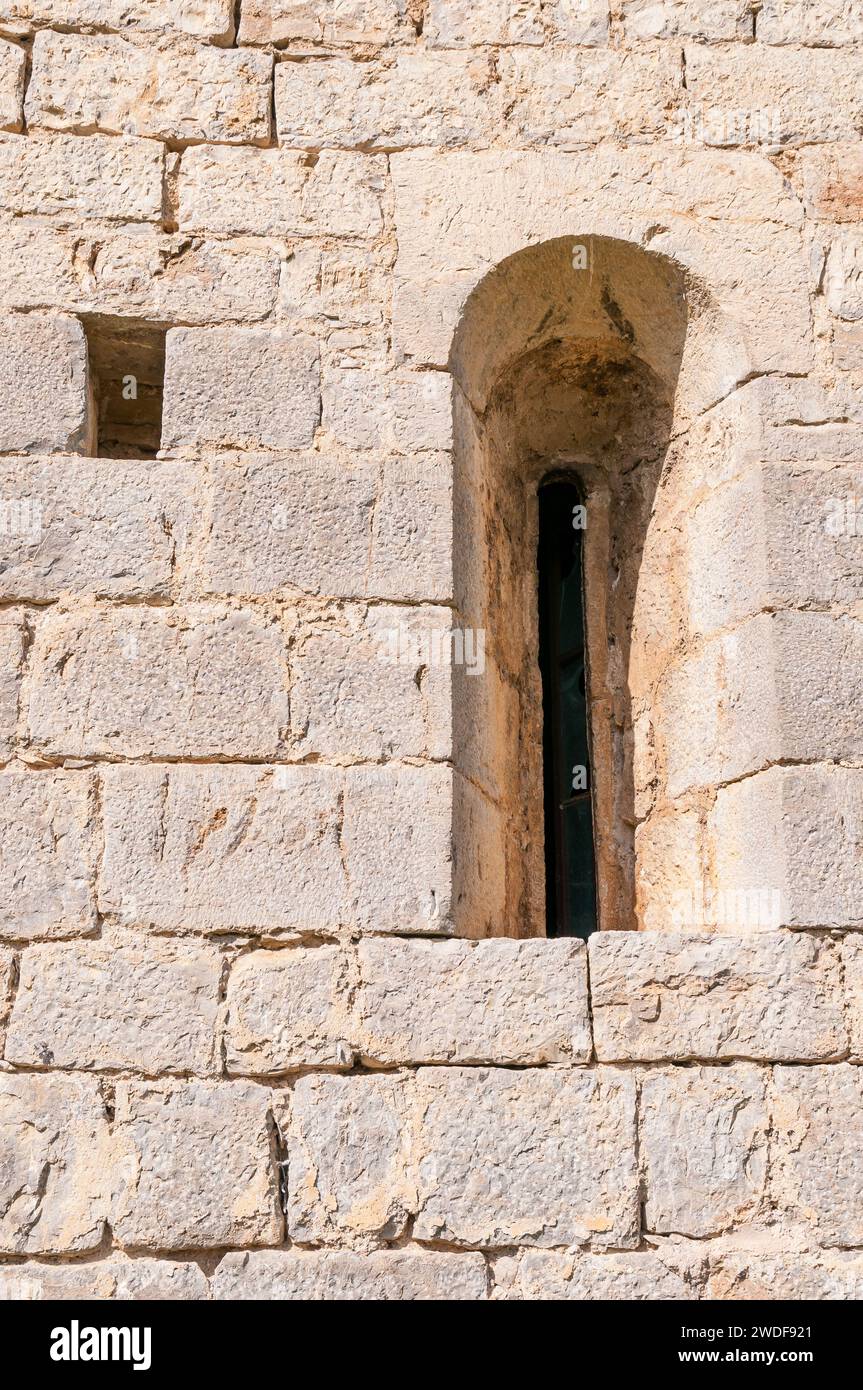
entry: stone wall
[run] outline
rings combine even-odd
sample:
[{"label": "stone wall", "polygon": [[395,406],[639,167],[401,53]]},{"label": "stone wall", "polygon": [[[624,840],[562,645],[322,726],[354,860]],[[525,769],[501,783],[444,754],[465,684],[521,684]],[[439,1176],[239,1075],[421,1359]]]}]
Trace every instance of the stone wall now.
[{"label": "stone wall", "polygon": [[[863,24],[847,0],[206,0],[0,0],[0,1050],[0,1297],[335,1298],[860,1298],[863,1294],[863,886],[863,724],[861,704],[863,349]],[[591,607],[612,639],[592,672],[603,817],[601,928],[589,944],[543,939],[532,619],[530,488],[547,465],[570,461],[605,488],[607,526],[589,539]],[[429,658],[455,631],[485,634],[483,671]]]}]

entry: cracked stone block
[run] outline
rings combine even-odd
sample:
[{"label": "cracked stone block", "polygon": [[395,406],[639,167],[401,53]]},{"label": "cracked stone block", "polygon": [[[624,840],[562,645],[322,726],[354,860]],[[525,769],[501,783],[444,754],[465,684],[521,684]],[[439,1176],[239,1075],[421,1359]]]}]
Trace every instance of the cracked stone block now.
[{"label": "cracked stone block", "polygon": [[239,33],[239,44],[284,44],[297,40],[322,41],[326,43],[361,43],[386,44],[404,37],[414,38],[414,30],[407,20],[404,5],[390,0],[247,0],[242,9]]},{"label": "cracked stone block", "polygon": [[92,930],[95,924],[94,886],[97,862],[94,787],[91,777],[82,772],[48,769],[26,770],[12,764],[0,776],[0,936],[22,941],[40,937],[68,937]]},{"label": "cracked stone block", "polygon": [[227,997],[226,1064],[229,1073],[270,1075],[310,1066],[344,1067],[352,1064],[351,1050],[343,1041],[348,1038],[346,961],[339,947],[322,946],[312,949],[254,951],[239,958],[230,974]]},{"label": "cracked stone block", "polygon": [[177,1261],[137,1256],[133,1258],[117,1251],[96,1262],[77,1261],[69,1264],[45,1264],[29,1261],[0,1268],[0,1299],[54,1301],[175,1301],[205,1300],[209,1298],[208,1281],[200,1267],[192,1261]]},{"label": "cracked stone block", "polygon": [[465,1301],[484,1300],[487,1296],[487,1276],[484,1258],[478,1253],[455,1254],[407,1247],[389,1251],[357,1253],[346,1251],[263,1251],[226,1253],[213,1278],[213,1297],[218,1300],[315,1301]]},{"label": "cracked stone block", "polygon": [[774,1071],[773,1127],[777,1135],[773,1176],[774,1197],[790,1218],[803,1220],[813,1231],[819,1245],[852,1247],[863,1244],[863,1179],[859,1159],[859,1137],[863,1123],[863,1073],[859,1067],[841,1064],[830,1067],[777,1067]]},{"label": "cracked stone block", "polygon": [[597,1249],[634,1247],[638,1240],[638,1185],[635,1156],[635,1086],[632,1074],[603,1071],[555,1070],[515,1071],[455,1068],[423,1068],[417,1075],[417,1171],[419,1207],[414,1232],[417,1239],[486,1247],[517,1245],[549,1246],[588,1242]]},{"label": "cracked stone block", "polygon": [[585,947],[579,940],[505,940],[436,942],[369,938],[359,942],[359,986],[355,993],[353,1037],[364,1060],[374,1065],[433,1063],[494,1063],[502,1065],[542,1065],[547,1063],[586,1062],[591,1054]]},{"label": "cracked stone block", "polygon": [[283,1232],[271,1133],[270,1094],[265,1088],[242,1082],[183,1081],[173,1083],[119,1082],[117,1087],[114,1138],[116,1155],[112,1170],[115,1185],[111,1221],[114,1237],[124,1246],[176,1250],[212,1247],[280,1244]]},{"label": "cracked stone block", "polygon": [[561,1252],[525,1250],[514,1256],[505,1256],[495,1261],[493,1299],[507,1301],[570,1301],[613,1300],[641,1301],[690,1300],[698,1296],[703,1260],[699,1253],[689,1251],[673,1260],[656,1251],[592,1254],[585,1252]]},{"label": "cracked stone block", "polygon": [[55,1254],[96,1249],[102,1241],[109,1207],[108,1178],[112,1162],[108,1124],[96,1079],[53,1075],[0,1073],[0,1252],[7,1254]]},{"label": "cracked stone block", "polygon": [[603,1061],[720,1060],[736,1058],[764,1061],[822,1060],[843,1055],[847,1048],[840,955],[835,943],[782,932],[732,936],[667,932],[596,932],[589,942],[592,1016],[597,1057]]},{"label": "cracked stone block", "polygon": [[402,1236],[416,1201],[409,1170],[411,1157],[409,1112],[411,1079],[398,1075],[367,1076],[312,1076],[300,1079],[293,1091],[287,1145],[289,1156],[287,1221],[291,1241],[318,1244],[348,1243],[368,1248]]},{"label": "cracked stone block", "polygon": [[662,1234],[678,1234],[702,1238],[752,1220],[760,1213],[765,1199],[767,1138],[769,1123],[765,1071],[746,1063],[727,1068],[696,1067],[645,1073],[641,1083],[640,1139],[645,1178],[645,1230]]},{"label": "cracked stone block", "polygon": [[95,1070],[128,1068],[147,1073],[212,1071],[215,1065],[216,1026],[221,968],[220,956],[213,948],[152,938],[143,943],[131,936],[118,939],[32,946],[22,956],[20,980],[7,1039],[5,1058],[14,1064]]},{"label": "cracked stone block", "polygon": [[751,1301],[859,1301],[863,1295],[863,1261],[858,1252],[823,1251],[812,1253],[795,1250],[777,1253],[736,1249],[714,1251],[711,1247],[708,1256],[710,1270],[705,1297],[716,1300]]},{"label": "cracked stone block", "polygon": [[44,138],[29,135],[0,138],[0,206],[16,214],[63,214],[84,218],[158,222],[162,216],[163,147],[154,141],[127,137],[55,135]]},{"label": "cracked stone block", "polygon": [[2,1055],[7,1022],[12,1002],[17,976],[17,968],[15,958],[11,950],[0,946],[0,1055]]},{"label": "cracked stone block", "polygon": [[4,348],[0,366],[0,451],[39,453],[80,451],[85,448],[89,426],[87,391],[87,347],[83,327],[76,319],[56,314],[8,315],[1,320]]}]

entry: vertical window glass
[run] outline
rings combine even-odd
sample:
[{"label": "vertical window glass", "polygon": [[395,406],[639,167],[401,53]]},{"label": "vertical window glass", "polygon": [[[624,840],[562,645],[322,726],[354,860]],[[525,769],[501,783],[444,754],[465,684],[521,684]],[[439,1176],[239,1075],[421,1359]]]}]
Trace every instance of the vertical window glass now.
[{"label": "vertical window glass", "polygon": [[586,514],[580,489],[573,480],[549,480],[539,489],[539,542],[538,546],[540,658],[543,696],[543,735],[546,877],[546,935],[587,937],[597,926],[596,895],[586,671],[583,564],[583,542]]}]

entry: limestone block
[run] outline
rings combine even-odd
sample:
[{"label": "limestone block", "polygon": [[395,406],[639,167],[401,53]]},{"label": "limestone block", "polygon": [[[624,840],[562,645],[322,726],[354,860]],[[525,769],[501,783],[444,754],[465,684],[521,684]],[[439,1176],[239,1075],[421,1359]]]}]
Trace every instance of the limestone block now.
[{"label": "limestone block", "polygon": [[812,1229],[819,1245],[857,1247],[863,1243],[863,1179],[859,1159],[859,1137],[863,1120],[863,1073],[859,1067],[843,1064],[832,1066],[775,1068],[774,1077],[773,1125],[776,1137],[773,1183],[776,1200],[792,1220],[804,1220]]},{"label": "limestone block", "polygon": [[315,162],[292,150],[221,146],[199,146],[183,152],[179,183],[179,227],[188,230],[282,236],[375,237],[382,227],[381,200],[386,178],[386,163],[382,157],[359,156],[339,151],[322,151]]},{"label": "limestone block", "polygon": [[421,450],[446,450],[452,446],[452,422],[451,379],[447,373],[387,373],[350,370],[333,372],[325,376],[323,391],[323,425],[338,442],[352,448],[375,449],[408,454]]},{"label": "limestone block", "polygon": [[627,39],[667,39],[682,36],[706,42],[746,39],[752,36],[752,14],[749,0],[692,0],[622,0],[622,15]]},{"label": "limestone block", "polygon": [[653,814],[637,826],[635,834],[635,871],[636,913],[640,928],[649,932],[668,930],[676,926],[693,926],[696,920],[685,912],[695,888],[701,880],[703,828],[700,816],[696,811],[674,809],[668,814]]},{"label": "limestone block", "polygon": [[505,811],[486,796],[474,783],[458,770],[453,781],[453,842],[459,849],[453,865],[453,888],[455,935],[466,938],[481,939],[497,936],[506,917],[507,899],[507,835],[509,823]]},{"label": "limestone block", "polygon": [[284,330],[177,328],[167,333],[162,439],[163,448],[173,450],[211,446],[223,448],[299,448],[311,444],[319,419],[319,376],[317,344],[310,337]]},{"label": "limestone block", "polygon": [[116,36],[58,33],[45,29],[34,36],[31,76],[25,106],[28,127],[139,135],[171,140],[263,144],[270,139],[270,101],[272,61],[269,55],[246,49],[223,50],[215,47],[166,44],[139,46]]},{"label": "limestone block", "polygon": [[205,1300],[209,1297],[207,1279],[198,1265],[192,1261],[181,1262],[145,1257],[131,1258],[119,1251],[95,1262],[77,1261],[67,1264],[45,1264],[29,1261],[0,1268],[0,1300],[78,1301]]},{"label": "limestone block", "polygon": [[634,1134],[635,1083],[632,1074],[590,1070],[485,1070],[431,1067],[418,1072],[418,1163],[419,1207],[414,1233],[418,1239],[479,1246],[551,1246],[587,1242],[596,1247],[629,1248],[638,1242],[638,1200]]},{"label": "limestone block", "polygon": [[645,1176],[645,1225],[646,1231],[704,1237],[751,1220],[760,1212],[765,1196],[765,1172],[769,1119],[764,1071],[747,1063],[728,1068],[695,1067],[645,1073],[641,1090],[640,1144]]},{"label": "limestone block", "polygon": [[268,1090],[245,1082],[210,1082],[186,1080],[174,1083],[119,1082],[116,1089],[114,1189],[111,1223],[115,1238],[123,1245],[153,1249],[169,1249],[280,1244],[283,1225],[279,1209],[276,1170],[272,1157]]},{"label": "limestone block", "polygon": [[3,0],[0,13],[4,26],[25,31],[32,25],[45,25],[63,28],[137,29],[150,32],[171,29],[202,39],[224,44],[230,43],[234,32],[232,0],[196,0],[193,5],[184,0],[146,0],[146,4],[130,7],[127,0]]},{"label": "limestone block", "polygon": [[0,490],[7,524],[0,536],[0,596],[5,601],[20,599],[41,602],[67,594],[86,594],[104,598],[165,597],[169,594],[175,557],[185,544],[194,507],[187,465],[149,462],[144,469],[138,461],[14,457],[0,460]]},{"label": "limestone block", "polygon": [[208,1072],[214,1069],[221,961],[217,952],[205,946],[178,944],[157,937],[144,942],[128,935],[119,939],[33,946],[22,956],[21,975],[7,1039],[6,1059],[19,1065],[69,1067],[79,1070],[109,1070],[129,1068],[146,1073],[171,1072]]},{"label": "limestone block", "polygon": [[808,214],[819,221],[841,223],[856,222],[860,218],[863,201],[863,152],[858,141],[827,146],[818,145],[805,148],[798,152],[795,169],[803,193]]},{"label": "limestone block", "polygon": [[289,1153],[287,1222],[291,1241],[327,1244],[348,1243],[367,1247],[400,1237],[415,1203],[409,1173],[410,1150],[408,1078],[398,1075],[341,1077],[320,1075],[302,1078],[293,1090],[287,1147]]},{"label": "limestone block", "polygon": [[3,39],[0,42],[0,129],[15,132],[22,130],[27,58],[24,49],[16,44]]},{"label": "limestone block", "polygon": [[343,608],[324,623],[314,620],[294,633],[290,650],[292,750],[295,756],[351,756],[378,761],[393,757],[448,758],[452,747],[451,716],[452,631],[453,617],[450,609],[429,605],[415,607],[376,605],[369,608]]},{"label": "limestone block", "polygon": [[451,600],[453,592],[453,570],[452,465],[447,455],[425,455],[419,458],[397,458],[385,461],[378,505],[375,511],[368,589],[371,595],[414,602]]},{"label": "limestone block", "polygon": [[855,1252],[821,1251],[814,1253],[796,1251],[776,1253],[735,1249],[714,1252],[712,1246],[709,1255],[710,1271],[705,1293],[709,1299],[743,1301],[859,1301],[863,1295],[863,1259]]},{"label": "limestone block", "polygon": [[88,429],[87,384],[87,350],[83,327],[74,319],[52,313],[4,316],[1,324],[5,349],[0,364],[0,451],[40,452],[83,450]]},{"label": "limestone block", "polygon": [[0,950],[0,1054],[2,1054],[3,1044],[6,1032],[6,1025],[11,1006],[17,978],[17,967],[15,958],[11,950],[3,947]]},{"label": "limestone block", "polygon": [[125,221],[158,221],[162,214],[162,183],[164,160],[163,148],[154,141],[100,136],[56,135],[45,139],[37,136],[10,136],[0,139],[0,206],[16,214],[67,214],[81,218],[118,219]]},{"label": "limestone block", "polygon": [[508,940],[431,942],[415,940],[384,940],[374,937],[361,941],[359,948],[360,980],[354,1003],[355,1021],[353,1034],[363,1059],[373,1065],[432,1063],[524,1065],[589,1061],[591,1051],[585,948],[579,940]]},{"label": "limestone block", "polygon": [[736,1058],[769,1061],[818,1061],[843,1055],[847,1048],[840,958],[836,943],[780,932],[736,936],[662,932],[596,932],[589,943],[592,1011],[596,1052],[600,1061],[721,1060]]},{"label": "limestone block", "polygon": [[856,867],[863,849],[863,779],[857,769],[828,765],[813,767],[775,767],[719,790],[709,823],[718,885],[725,893],[780,892],[781,924],[794,928],[825,927],[863,928],[863,910]]},{"label": "limestone block", "polygon": [[760,42],[771,44],[809,44],[821,47],[838,47],[863,41],[863,16],[857,6],[847,0],[763,0],[757,16],[757,37]]},{"label": "limestone block", "polygon": [[525,1250],[516,1257],[506,1256],[495,1261],[493,1299],[507,1301],[570,1301],[615,1300],[638,1301],[690,1300],[698,1296],[699,1260],[696,1254],[679,1261],[680,1268],[656,1251],[598,1254]]},{"label": "limestone block", "polygon": [[18,709],[18,693],[24,657],[25,629],[21,610],[9,609],[0,609],[0,761],[6,761],[11,755],[14,740]]},{"label": "limestone block", "polygon": [[863,1060],[863,940],[855,936],[846,936],[842,943],[842,961],[844,973],[847,1016],[851,1042],[851,1055],[854,1060]]},{"label": "limestone block", "polygon": [[343,1067],[351,1065],[351,1050],[344,1042],[349,1032],[343,995],[347,990],[346,962],[340,950],[332,945],[308,949],[255,951],[238,959],[230,974],[227,996],[226,1067],[230,1074],[270,1075],[310,1066]]},{"label": "limestone block", "polygon": [[94,885],[97,856],[93,779],[85,773],[49,769],[27,770],[12,764],[0,776],[0,936],[22,941],[40,937],[67,937],[91,930],[95,924]]},{"label": "limestone block", "polygon": [[544,40],[541,0],[485,0],[481,5],[468,0],[430,0],[423,34],[430,46],[437,48],[468,48],[482,44],[508,45],[513,44],[528,44],[541,45]]},{"label": "limestone block", "polygon": [[354,1252],[341,1250],[228,1252],[217,1268],[213,1281],[213,1297],[218,1300],[313,1301],[425,1301],[484,1300],[487,1296],[487,1277],[485,1263],[480,1253],[446,1253],[409,1246],[389,1251]]},{"label": "limestone block", "polygon": [[859,227],[838,228],[831,241],[824,276],[824,293],[828,306],[832,313],[842,320],[855,323],[863,318],[863,234]]},{"label": "limestone block", "polygon": [[241,13],[239,44],[285,44],[297,40],[322,41],[326,43],[364,43],[385,44],[403,37],[413,37],[414,31],[405,19],[405,7],[401,0],[246,0]]},{"label": "limestone block", "polygon": [[277,752],[288,714],[283,637],[278,626],[249,612],[210,605],[190,605],[185,608],[142,607],[98,608],[47,616],[38,627],[33,647],[28,718],[31,739],[41,750],[67,756],[118,753],[128,757],[163,755],[267,757]]},{"label": "limestone block", "polygon": [[0,1073],[0,1251],[6,1254],[54,1254],[91,1250],[100,1246],[108,1213],[107,1177],[112,1157],[107,1119],[95,1079],[73,1076],[4,1073]]}]

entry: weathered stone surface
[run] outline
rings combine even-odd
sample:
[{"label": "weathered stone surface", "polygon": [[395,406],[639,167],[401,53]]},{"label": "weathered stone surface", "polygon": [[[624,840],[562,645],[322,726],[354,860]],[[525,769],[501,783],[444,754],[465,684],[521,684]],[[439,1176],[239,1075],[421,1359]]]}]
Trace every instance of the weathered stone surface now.
[{"label": "weathered stone surface", "polygon": [[15,958],[11,950],[3,947],[0,950],[0,1054],[2,1054],[3,1044],[6,1032],[6,1025],[12,1002],[17,976],[17,968]]},{"label": "weathered stone surface", "polygon": [[400,372],[381,374],[375,372],[342,370],[326,375],[323,389],[323,426],[340,443],[350,448],[375,449],[408,454],[422,450],[448,450],[452,445],[452,381],[448,374],[433,372],[418,373]]},{"label": "weathered stone surface", "polygon": [[863,939],[857,936],[849,935],[843,939],[841,950],[845,984],[846,1013],[851,1043],[851,1055],[854,1060],[863,1060]]},{"label": "weathered stone surface", "polygon": [[362,1057],[374,1064],[423,1063],[484,1063],[529,1065],[589,1061],[591,1046],[584,944],[576,940],[494,940],[468,943],[384,940],[369,938],[359,944],[360,983],[355,995],[355,1037]]},{"label": "weathered stone surface", "polygon": [[71,1300],[75,1301],[204,1300],[208,1298],[208,1281],[199,1266],[191,1261],[182,1262],[144,1257],[131,1258],[117,1251],[96,1262],[78,1261],[68,1264],[42,1264],[31,1261],[0,1268],[0,1300]]},{"label": "weathered stone surface", "polygon": [[15,315],[2,318],[4,349],[0,365],[0,450],[30,452],[73,451],[84,448],[88,427],[87,388],[87,350],[83,328],[77,320],[54,314]]},{"label": "weathered stone surface", "polygon": [[180,141],[211,141],[223,143],[266,143],[270,136],[271,58],[263,53],[240,49],[225,51],[213,47],[182,45],[139,46],[118,37],[58,33],[48,30],[35,34],[32,73],[24,106],[29,127],[140,135]]},{"label": "weathered stone surface", "polygon": [[634,1246],[638,1239],[638,1207],[634,1136],[635,1089],[633,1075],[604,1071],[522,1071],[433,1068],[418,1072],[418,1166],[419,1210],[413,1234],[419,1239],[482,1246],[532,1245],[545,1246],[587,1242],[598,1248]]},{"label": "weathered stone surface", "polygon": [[419,458],[396,458],[385,462],[378,504],[375,511],[368,588],[369,594],[415,602],[430,600],[450,601],[453,593],[453,567],[452,464],[446,455],[426,455]]},{"label": "weathered stone surface", "polygon": [[493,1298],[497,1300],[554,1301],[626,1300],[637,1301],[689,1300],[698,1296],[701,1260],[687,1248],[687,1252],[675,1260],[655,1251],[595,1254],[525,1250],[516,1257],[508,1256],[497,1259],[494,1264]]},{"label": "weathered stone surface", "polygon": [[174,30],[219,43],[230,43],[234,29],[232,0],[196,0],[193,5],[184,0],[146,0],[145,4],[130,7],[127,0],[3,0],[0,17],[6,27],[14,28],[19,25],[24,32],[32,26],[50,25],[59,28],[139,29],[145,31]]},{"label": "weathered stone surface", "polygon": [[859,1160],[859,1137],[863,1120],[863,1072],[859,1067],[842,1064],[830,1067],[777,1067],[773,1072],[774,1096],[772,1118],[776,1141],[772,1183],[776,1200],[792,1219],[801,1219],[811,1226],[820,1245],[850,1247],[863,1245],[863,1177]]},{"label": "weathered stone surface", "polygon": [[863,843],[863,777],[858,769],[827,765],[808,767],[775,767],[719,790],[709,822],[718,885],[725,892],[779,891],[781,906],[781,924],[793,927],[863,927],[863,914],[856,867]]},{"label": "weathered stone surface", "polygon": [[627,39],[665,39],[684,36],[704,41],[723,41],[749,38],[752,32],[752,15],[749,0],[692,0],[623,0],[621,8]]},{"label": "weathered stone surface", "polygon": [[406,18],[404,4],[386,0],[246,0],[241,13],[239,40],[241,44],[282,44],[297,40],[323,41],[328,44],[354,42],[379,44],[415,35]]},{"label": "weathered stone surface", "polygon": [[645,1178],[645,1222],[647,1232],[705,1237],[750,1220],[758,1214],[765,1198],[765,1173],[769,1117],[766,1096],[766,1072],[754,1066],[742,1064],[729,1068],[696,1067],[646,1073],[642,1079],[639,1135]]},{"label": "weathered stone surface", "polygon": [[6,137],[0,141],[0,205],[16,214],[59,214],[87,218],[158,221],[162,214],[162,183],[164,159],[163,147],[153,141],[102,136],[54,135],[44,139],[37,136]]},{"label": "weathered stone surface", "polygon": [[410,1176],[409,1077],[381,1075],[377,1076],[313,1076],[300,1079],[293,1091],[288,1138],[288,1233],[293,1241],[328,1244],[339,1243],[369,1246],[400,1237],[416,1202]]},{"label": "weathered stone surface", "polygon": [[823,146],[813,146],[802,149],[797,154],[795,168],[809,215],[819,221],[842,223],[859,221],[863,199],[863,152],[858,141]]},{"label": "weathered stone surface", "polygon": [[322,151],[313,166],[304,155],[290,150],[204,146],[189,148],[183,155],[179,183],[179,226],[184,229],[222,233],[253,233],[257,235],[300,236],[376,237],[382,226],[381,200],[386,178],[385,161],[379,157],[359,156],[339,151]]},{"label": "weathered stone surface", "polygon": [[283,1237],[270,1129],[269,1094],[264,1088],[242,1082],[185,1081],[173,1083],[120,1082],[116,1090],[113,1233],[122,1245],[154,1249],[190,1249],[215,1246],[277,1245]]},{"label": "weathered stone surface", "polygon": [[863,318],[863,239],[860,227],[843,227],[837,229],[830,243],[824,275],[824,291],[827,304],[832,313],[841,320],[856,323]]},{"label": "weathered stone surface", "polygon": [[0,761],[6,761],[11,755],[17,719],[19,686],[24,657],[25,630],[22,611],[14,609],[2,609],[0,613]]},{"label": "weathered stone surface", "polygon": [[101,1242],[107,1217],[111,1154],[107,1119],[95,1079],[32,1074],[18,1075],[0,1072],[0,1252],[12,1254],[54,1254],[95,1249]]},{"label": "weathered stone surface", "polygon": [[757,36],[759,41],[770,44],[811,44],[821,47],[837,47],[863,41],[863,17],[856,6],[845,0],[763,0],[757,16]]},{"label": "weathered stone surface", "polygon": [[98,1070],[128,1068],[147,1073],[172,1072],[208,1072],[214,1069],[221,966],[219,954],[211,948],[153,938],[142,943],[130,935],[118,939],[32,946],[22,956],[20,980],[7,1038],[5,1058],[15,1064]]},{"label": "weathered stone surface", "polygon": [[12,764],[0,776],[0,936],[16,940],[77,935],[95,925],[94,884],[97,858],[94,787],[89,774],[48,769],[28,770]]},{"label": "weathered stone surface", "polygon": [[859,1301],[863,1295],[863,1262],[858,1253],[825,1251],[814,1253],[791,1251],[775,1253],[734,1249],[714,1251],[711,1246],[709,1253],[710,1271],[704,1296],[714,1300],[757,1301]]},{"label": "weathered stone surface", "polygon": [[150,754],[212,756],[228,754],[265,757],[278,751],[281,730],[288,720],[283,638],[278,626],[246,611],[191,604],[188,608],[91,608],[78,613],[47,616],[38,627],[33,648],[28,721],[31,739],[42,751],[71,756],[118,752],[131,757]]},{"label": "weathered stone surface", "polygon": [[347,1013],[348,965],[342,952],[332,945],[309,949],[255,951],[238,959],[231,972],[227,993],[226,1064],[229,1074],[270,1075],[310,1066],[350,1067],[353,1053],[345,1041],[350,1035]]},{"label": "weathered stone surface", "polygon": [[213,1281],[213,1298],[221,1300],[259,1299],[269,1301],[425,1301],[484,1300],[487,1296],[487,1277],[484,1259],[479,1253],[443,1253],[411,1246],[384,1252],[314,1251],[264,1251],[228,1253],[218,1266]]},{"label": "weathered stone surface", "polygon": [[422,31],[431,47],[454,48],[467,48],[482,44],[542,44],[544,38],[540,0],[520,0],[516,5],[507,0],[487,0],[482,4],[471,3],[471,0],[430,0],[426,22]]},{"label": "weathered stone surface", "polygon": [[443,767],[360,768],[342,771],[326,767],[289,766],[252,768],[239,766],[143,768],[107,767],[102,774],[106,845],[100,880],[100,908],[126,922],[170,930],[215,931],[328,932],[345,925],[404,933],[448,934],[450,875],[450,773]]},{"label": "weathered stone surface", "polygon": [[590,940],[591,999],[596,1052],[600,1061],[719,1060],[739,1057],[767,1061],[820,1060],[843,1055],[847,1049],[839,953],[834,943],[774,931],[750,936],[717,936],[664,932],[646,933],[598,932]]},{"label": "weathered stone surface", "polygon": [[280,329],[269,331],[253,329],[177,329],[170,330],[167,336],[162,444],[165,449],[196,448],[211,445],[222,447],[299,448],[311,444],[319,418],[318,346],[312,338]]},{"label": "weathered stone surface", "polygon": [[15,43],[0,39],[0,129],[12,132],[20,131],[23,123],[23,106],[26,78],[26,52]]}]

